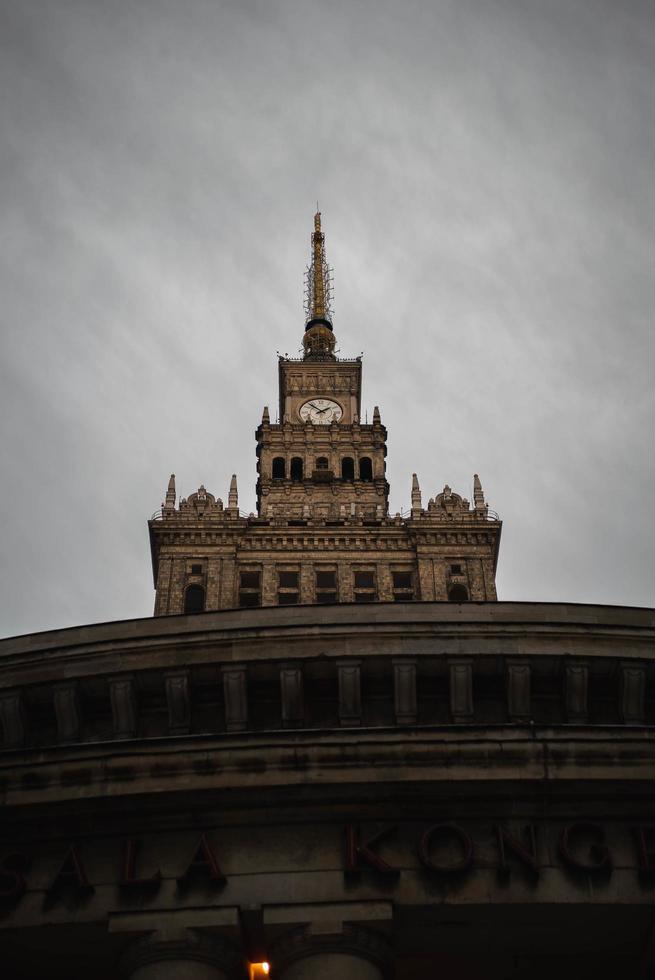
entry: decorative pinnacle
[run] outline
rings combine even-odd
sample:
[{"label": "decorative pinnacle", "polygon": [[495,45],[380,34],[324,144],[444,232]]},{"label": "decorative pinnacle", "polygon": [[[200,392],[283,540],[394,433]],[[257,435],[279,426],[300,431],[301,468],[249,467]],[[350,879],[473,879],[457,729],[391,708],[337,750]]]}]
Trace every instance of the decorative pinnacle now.
[{"label": "decorative pinnacle", "polygon": [[175,474],[171,474],[168,485],[165,502],[165,509],[168,510],[174,509],[175,505],[176,495]]},{"label": "decorative pinnacle", "polygon": [[237,479],[236,474],[233,474],[231,479],[228,496],[228,508],[238,510],[238,498]]},{"label": "decorative pinnacle", "polygon": [[421,516],[422,507],[421,494],[418,478],[416,472],[412,476],[411,501],[411,514],[412,518],[419,517]]}]

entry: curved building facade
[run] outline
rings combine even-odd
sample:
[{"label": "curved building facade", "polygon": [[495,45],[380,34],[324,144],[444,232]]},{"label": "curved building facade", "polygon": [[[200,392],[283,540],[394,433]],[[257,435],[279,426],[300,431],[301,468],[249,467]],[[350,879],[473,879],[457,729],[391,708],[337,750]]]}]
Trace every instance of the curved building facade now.
[{"label": "curved building facade", "polygon": [[361,360],[336,359],[321,217],[315,216],[302,358],[279,358],[280,402],[276,421],[265,408],[257,433],[257,514],[241,514],[235,476],[225,504],[205,488],[179,501],[172,476],[163,505],[149,523],[156,599],[152,618],[58,630],[0,641],[0,792],[3,804],[0,861],[0,943],[3,977],[83,980],[392,980],[529,980],[655,977],[655,610],[586,605],[498,602],[494,583],[502,523],[488,507],[477,475],[470,502],[447,486],[424,504],[414,475],[409,512],[389,514],[385,431],[378,408],[361,422]]}]

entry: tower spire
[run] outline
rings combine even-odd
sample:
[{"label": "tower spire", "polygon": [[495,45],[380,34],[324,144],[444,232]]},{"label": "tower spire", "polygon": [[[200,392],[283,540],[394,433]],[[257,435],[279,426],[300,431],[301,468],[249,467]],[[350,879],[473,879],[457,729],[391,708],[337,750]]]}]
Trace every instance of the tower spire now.
[{"label": "tower spire", "polygon": [[321,213],[318,208],[314,216],[314,230],[311,236],[311,263],[306,272],[305,308],[306,324],[303,344],[305,351],[305,359],[334,359],[335,340],[332,329],[331,292],[331,270],[327,263],[325,255],[325,237],[321,227]]}]

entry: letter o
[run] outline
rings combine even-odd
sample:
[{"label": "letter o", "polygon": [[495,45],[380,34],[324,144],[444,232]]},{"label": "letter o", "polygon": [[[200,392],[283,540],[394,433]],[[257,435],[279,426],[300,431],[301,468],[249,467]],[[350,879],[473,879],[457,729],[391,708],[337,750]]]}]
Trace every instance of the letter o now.
[{"label": "letter o", "polygon": [[[421,838],[418,849],[418,855],[421,862],[426,869],[439,873],[451,874],[468,870],[472,865],[474,845],[472,839],[462,828],[455,824],[443,823],[431,826],[424,833]],[[451,865],[441,865],[436,863],[430,855],[430,848],[432,840],[438,836],[445,836],[449,834],[456,838],[462,849],[462,857],[460,861]]]}]

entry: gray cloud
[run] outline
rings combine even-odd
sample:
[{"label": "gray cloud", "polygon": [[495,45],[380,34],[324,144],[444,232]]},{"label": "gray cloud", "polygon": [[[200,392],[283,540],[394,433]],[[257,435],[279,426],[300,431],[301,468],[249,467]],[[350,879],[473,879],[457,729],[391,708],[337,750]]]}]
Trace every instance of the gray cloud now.
[{"label": "gray cloud", "polygon": [[447,483],[469,493],[474,472],[480,472],[490,505],[505,519],[498,580],[501,598],[653,604],[655,531],[651,514],[655,279],[655,8],[645,0],[416,0],[408,2],[163,2],[0,0],[1,387],[2,479],[5,522],[2,568],[2,633],[151,614],[153,598],[145,520],[160,503],[170,471],[184,494],[203,483],[224,496],[231,472],[239,473],[242,508],[254,509],[254,431],[264,404],[276,405],[276,350],[295,352],[302,334],[302,278],[316,197],[320,199],[335,278],[335,329],[344,355],[365,352],[365,403],[379,404],[388,429],[392,510],[408,505],[411,473],[417,471],[426,497]]}]

